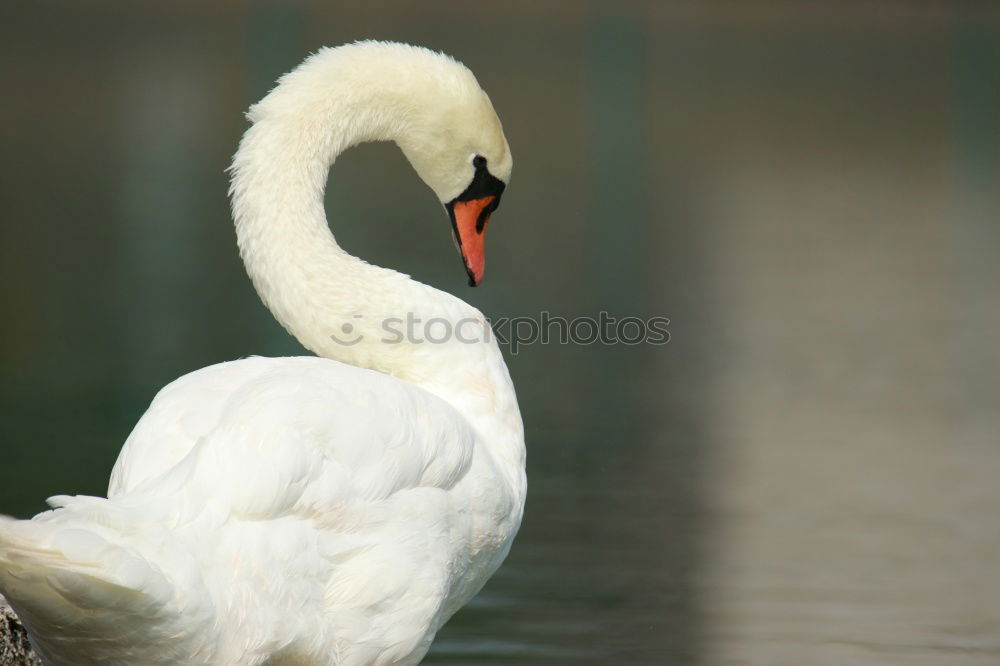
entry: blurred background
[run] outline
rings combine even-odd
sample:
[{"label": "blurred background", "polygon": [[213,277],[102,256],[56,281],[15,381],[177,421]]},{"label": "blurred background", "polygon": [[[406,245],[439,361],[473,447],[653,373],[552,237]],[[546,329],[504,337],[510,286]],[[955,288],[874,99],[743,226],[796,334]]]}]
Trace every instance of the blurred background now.
[{"label": "blurred background", "polygon": [[0,8],[0,367],[0,512],[30,517],[52,493],[102,494],[120,445],[159,387],[186,372],[237,356],[303,354],[260,304],[238,260],[227,206],[225,169],[246,125],[242,113],[311,50],[362,38],[396,39],[444,50],[470,65],[494,100],[515,155],[515,175],[489,233],[489,274],[483,288],[469,290],[439,204],[392,145],[365,145],[343,156],[331,174],[326,208],[345,248],[459,295],[494,317],[556,315],[667,316],[672,338],[667,346],[529,345],[508,359],[526,422],[530,492],[523,527],[507,562],[478,598],[445,626],[427,664],[980,665],[1000,663],[1000,300],[1000,139],[1000,6],[985,2],[425,2],[45,1]]}]

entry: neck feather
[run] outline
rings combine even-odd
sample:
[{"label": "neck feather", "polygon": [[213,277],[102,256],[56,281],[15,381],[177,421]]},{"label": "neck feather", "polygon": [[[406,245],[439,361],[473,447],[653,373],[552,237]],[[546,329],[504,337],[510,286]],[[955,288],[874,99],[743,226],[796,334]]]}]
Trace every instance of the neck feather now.
[{"label": "neck feather", "polygon": [[[407,113],[394,97],[391,71],[385,72],[380,86],[370,84],[381,79],[369,71],[364,85],[335,58],[314,58],[289,76],[248,114],[254,124],[245,134],[232,165],[231,198],[240,253],[257,291],[279,322],[298,340],[317,355],[390,374],[427,388],[467,411],[474,408],[502,415],[519,429],[521,425],[506,366],[480,312],[460,300],[397,272],[369,264],[341,250],[329,229],[322,200],[329,169],[341,152],[358,143],[377,140],[406,141]],[[447,342],[431,344],[420,335],[412,339],[405,334],[408,318],[425,323],[434,318],[444,320],[434,333],[463,326],[461,341],[453,335]]]}]

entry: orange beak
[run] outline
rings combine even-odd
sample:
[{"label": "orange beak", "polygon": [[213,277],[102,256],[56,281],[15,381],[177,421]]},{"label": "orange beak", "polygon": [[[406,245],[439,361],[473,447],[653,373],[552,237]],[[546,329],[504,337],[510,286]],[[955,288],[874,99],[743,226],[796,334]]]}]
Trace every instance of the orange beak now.
[{"label": "orange beak", "polygon": [[481,283],[485,270],[485,231],[492,212],[496,207],[496,196],[489,196],[465,201],[455,201],[450,211],[457,244],[470,280],[470,286],[476,286]]}]

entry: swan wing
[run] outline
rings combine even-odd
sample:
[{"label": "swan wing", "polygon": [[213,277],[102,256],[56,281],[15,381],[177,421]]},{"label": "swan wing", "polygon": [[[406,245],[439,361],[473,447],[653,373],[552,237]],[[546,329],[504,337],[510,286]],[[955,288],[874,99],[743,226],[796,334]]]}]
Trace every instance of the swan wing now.
[{"label": "swan wing", "polygon": [[[253,357],[211,366],[183,376],[160,391],[127,440],[111,475],[109,497],[150,488],[166,474],[195,466],[207,471],[216,498],[221,488],[231,486],[231,500],[252,512],[256,503],[265,515],[293,496],[326,507],[340,500],[384,497],[401,488],[419,485],[450,488],[468,468],[476,439],[470,425],[453,407],[423,389],[383,374],[326,359],[310,357],[274,358]],[[206,465],[187,459],[192,455],[199,459],[215,458]],[[252,489],[255,498],[241,497],[242,488]],[[321,481],[302,497],[298,493],[315,481]]]},{"label": "swan wing", "polygon": [[[199,371],[162,391],[137,429],[115,471],[123,497],[166,499],[174,534],[188,533],[215,598],[226,600],[225,616],[236,618],[230,632],[240,650],[263,654],[299,635],[306,644],[294,656],[324,651],[315,644],[334,645],[342,663],[369,663],[426,649],[437,627],[453,610],[451,599],[478,591],[488,567],[473,563],[495,511],[511,501],[480,477],[493,471],[484,454],[473,471],[477,438],[471,426],[452,406],[427,391],[386,375],[321,358],[246,359]],[[147,450],[160,445],[173,447],[163,461],[181,457],[175,464],[154,468]],[[170,433],[184,430],[184,443],[161,441],[155,427],[162,422]],[[223,659],[244,660],[245,654],[222,647]]]},{"label": "swan wing", "polygon": [[[0,561],[17,563],[15,577],[2,582],[16,608],[35,610],[30,626],[77,626],[83,635],[106,635],[110,643],[88,653],[111,663],[128,663],[128,654],[116,655],[114,646],[134,647],[136,636],[190,635],[184,646],[191,664],[197,652],[213,663],[257,663],[255,656],[281,654],[293,661],[334,651],[344,665],[423,652],[447,614],[455,582],[469,571],[469,551],[482,511],[468,509],[468,492],[491,495],[471,478],[477,437],[462,415],[436,396],[392,377],[319,358],[253,358],[212,366],[179,379],[162,390],[130,436],[115,467],[108,498],[58,497],[50,500],[57,509],[8,526],[0,543]],[[47,647],[54,663],[69,663],[86,655],[66,642]],[[191,625],[172,626],[182,607]],[[108,629],[117,625],[128,630],[121,636]]]}]

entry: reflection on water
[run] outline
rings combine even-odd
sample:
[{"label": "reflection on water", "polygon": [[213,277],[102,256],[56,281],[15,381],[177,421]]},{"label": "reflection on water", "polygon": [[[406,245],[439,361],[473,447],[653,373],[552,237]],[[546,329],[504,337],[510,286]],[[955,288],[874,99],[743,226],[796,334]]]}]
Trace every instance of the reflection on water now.
[{"label": "reflection on water", "polygon": [[[239,112],[308,49],[370,35],[428,43],[458,55],[478,72],[502,116],[517,160],[514,180],[490,230],[490,274],[484,288],[466,291],[440,208],[390,146],[363,147],[338,162],[329,185],[327,211],[346,248],[463,296],[493,316],[538,314],[669,315],[672,342],[664,347],[530,346],[509,359],[528,431],[530,489],[523,529],[502,571],[440,634],[427,663],[830,664],[985,665],[1000,662],[1000,578],[993,572],[1000,543],[998,301],[997,91],[1000,87],[999,19],[947,6],[876,14],[870,10],[721,5],[706,14],[678,5],[632,6],[623,12],[574,6],[427,8],[338,9],[323,3],[296,9],[185,2],[153,10],[112,3],[0,21],[0,43],[13,53],[0,61],[12,95],[0,107],[1,298],[8,315],[0,345],[1,511],[27,516],[55,493],[101,493],[121,442],[158,387],[185,371],[248,354],[301,353],[257,302],[234,253],[222,172],[243,128]],[[501,38],[484,44],[483,24]]]}]

